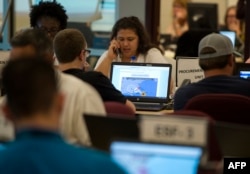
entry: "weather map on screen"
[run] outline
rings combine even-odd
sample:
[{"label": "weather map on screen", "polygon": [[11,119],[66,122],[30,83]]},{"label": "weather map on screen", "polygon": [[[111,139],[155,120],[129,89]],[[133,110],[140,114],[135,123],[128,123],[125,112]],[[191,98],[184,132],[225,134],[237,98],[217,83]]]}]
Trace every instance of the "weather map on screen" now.
[{"label": "weather map on screen", "polygon": [[123,77],[122,80],[121,91],[123,95],[128,96],[142,96],[155,97],[157,92],[157,87],[158,79],[156,78],[139,78],[127,77]]}]

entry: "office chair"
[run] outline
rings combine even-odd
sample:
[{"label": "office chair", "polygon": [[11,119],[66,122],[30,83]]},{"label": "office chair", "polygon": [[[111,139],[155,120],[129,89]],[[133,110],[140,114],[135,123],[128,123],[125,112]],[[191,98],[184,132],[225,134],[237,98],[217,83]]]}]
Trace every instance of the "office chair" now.
[{"label": "office chair", "polygon": [[124,117],[133,117],[131,118],[135,117],[135,113],[131,108],[126,105],[119,102],[107,101],[103,103],[105,104],[104,105],[107,113],[107,116],[111,116]]},{"label": "office chair", "polygon": [[215,94],[209,93],[211,94],[203,94],[196,96],[189,100],[187,104],[184,106],[184,110],[196,110],[204,112],[211,116],[214,120],[219,121],[229,122],[250,125],[250,118],[248,114],[250,109],[250,97],[245,96],[236,94]]}]

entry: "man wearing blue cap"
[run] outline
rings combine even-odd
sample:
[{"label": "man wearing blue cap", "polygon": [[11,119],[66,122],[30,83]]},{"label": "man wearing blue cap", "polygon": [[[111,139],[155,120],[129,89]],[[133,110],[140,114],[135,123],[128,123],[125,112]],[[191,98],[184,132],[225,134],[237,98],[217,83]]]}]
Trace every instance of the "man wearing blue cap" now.
[{"label": "man wearing blue cap", "polygon": [[250,80],[234,76],[232,76],[235,64],[234,49],[232,43],[229,38],[223,35],[215,33],[213,33],[204,37],[200,42],[198,47],[199,63],[202,70],[203,68],[205,78],[196,83],[193,83],[183,87],[179,88],[176,92],[174,98],[174,110],[179,110],[183,109],[188,100],[192,99],[191,98],[200,94],[211,93],[227,93],[238,94],[246,96],[250,96]]}]

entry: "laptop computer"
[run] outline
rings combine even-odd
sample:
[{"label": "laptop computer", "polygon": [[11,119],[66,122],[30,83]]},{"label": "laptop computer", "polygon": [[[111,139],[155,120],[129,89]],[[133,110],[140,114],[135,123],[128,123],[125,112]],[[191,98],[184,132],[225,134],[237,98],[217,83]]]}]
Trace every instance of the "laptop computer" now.
[{"label": "laptop computer", "polygon": [[250,157],[250,151],[249,149],[250,145],[250,141],[249,137],[250,133],[250,126],[232,123],[222,122],[216,122],[215,127],[215,131],[217,139],[218,142],[222,152],[225,157]]},{"label": "laptop computer", "polygon": [[110,142],[115,139],[117,138],[122,139],[122,138],[127,139],[139,139],[139,129],[137,125],[137,121],[135,117],[134,119],[131,118],[120,118],[112,116],[102,117],[104,116],[92,115],[84,114],[84,118],[87,128],[91,141],[93,147],[98,149],[104,151],[108,152],[109,150]]},{"label": "laptop computer", "polygon": [[171,68],[172,68],[171,64],[146,63],[133,63],[117,62],[113,62],[111,66],[110,79],[112,83],[116,88],[122,92],[122,94],[135,104],[137,110],[162,110],[166,105],[169,101],[169,97],[171,74]]},{"label": "laptop computer", "polygon": [[142,142],[137,142],[116,140],[111,143],[110,150],[111,155],[114,160],[130,174],[143,174],[141,173],[154,174],[166,173],[177,174],[195,174],[198,172],[199,166],[203,151],[201,147],[195,146],[178,145],[170,144],[165,144]]},{"label": "laptop computer", "polygon": [[237,34],[233,31],[225,31],[221,30],[220,32],[219,30],[219,34],[221,34],[228,37],[231,41],[234,47],[235,47],[236,35]]},{"label": "laptop computer", "polygon": [[242,78],[248,78],[249,80],[250,76],[250,64],[244,63],[236,63],[235,67],[235,71],[234,74],[241,77]]}]

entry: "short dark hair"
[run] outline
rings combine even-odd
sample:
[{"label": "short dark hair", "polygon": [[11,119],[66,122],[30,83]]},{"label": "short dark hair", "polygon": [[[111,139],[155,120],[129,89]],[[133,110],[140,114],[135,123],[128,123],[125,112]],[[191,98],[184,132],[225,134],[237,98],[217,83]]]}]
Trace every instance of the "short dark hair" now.
[{"label": "short dark hair", "polygon": [[66,11],[62,5],[56,2],[39,2],[39,4],[37,5],[32,6],[29,16],[30,16],[30,23],[31,27],[37,27],[37,21],[42,17],[46,16],[51,17],[57,19],[60,23],[60,29],[65,29],[67,26],[67,21],[68,17],[66,13]]},{"label": "short dark hair", "polygon": [[231,55],[224,55],[226,56],[221,56],[213,58],[199,59],[199,64],[202,70],[203,69],[204,71],[208,70],[217,69],[221,69],[225,67],[228,63],[229,59]]},{"label": "short dark hair", "polygon": [[41,59],[34,59],[27,58],[25,59],[18,59],[10,60],[6,65],[3,70],[2,75],[2,81],[7,95],[7,102],[14,117],[22,118],[31,116],[33,114],[40,113],[44,113],[48,112],[52,104],[55,95],[58,91],[57,75],[52,65],[46,61]]},{"label": "short dark hair", "polygon": [[81,32],[77,29],[65,29],[60,31],[59,31],[55,37],[53,43],[55,53],[57,58],[60,63],[67,63],[72,61],[77,57],[75,56],[79,56],[81,52],[87,45],[85,38]]},{"label": "short dark hair", "polygon": [[34,28],[28,28],[30,29],[26,29],[19,32],[10,40],[10,43],[12,47],[21,47],[31,45],[33,46],[36,52],[36,56],[42,58],[44,58],[45,53],[49,53],[52,54],[53,52],[53,47],[51,39],[48,36],[45,32],[40,29]]},{"label": "short dark hair", "polygon": [[134,16],[129,16],[131,17],[124,17],[118,20],[115,24],[112,29],[111,38],[111,40],[115,38],[116,38],[118,32],[122,29],[130,29],[134,31],[138,37],[139,39],[138,47],[137,52],[142,54],[146,54],[149,49],[154,47],[157,48],[158,48],[157,46],[151,43],[150,38],[142,23],[140,22],[139,18]]},{"label": "short dark hair", "polygon": [[[231,55],[230,53],[230,55],[216,56],[218,57],[208,58],[200,58],[199,61],[199,65],[204,71],[208,70],[217,69],[221,69],[225,67],[228,63],[229,59]],[[200,55],[211,54],[216,53],[216,50],[214,48],[210,47],[206,47],[204,48],[200,51]]]}]

